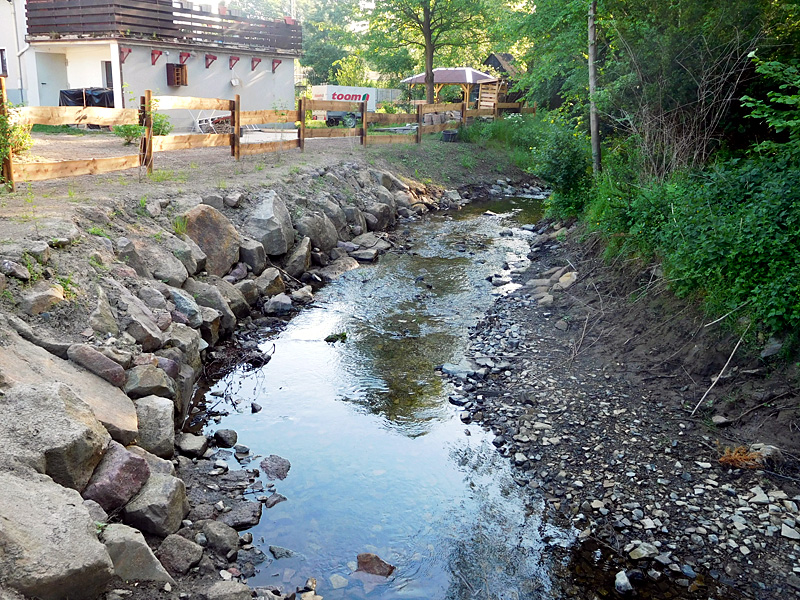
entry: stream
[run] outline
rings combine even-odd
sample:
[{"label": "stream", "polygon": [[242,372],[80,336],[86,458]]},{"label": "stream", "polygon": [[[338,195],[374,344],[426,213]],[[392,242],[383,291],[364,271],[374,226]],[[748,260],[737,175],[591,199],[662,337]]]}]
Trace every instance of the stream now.
[{"label": "stream", "polygon": [[[281,333],[264,341],[261,349],[275,351],[269,364],[253,372],[238,371],[217,382],[211,390],[233,399],[228,415],[206,430],[233,428],[255,456],[279,455],[292,462],[287,478],[274,482],[277,491],[288,499],[264,511],[260,524],[251,530],[255,543],[269,558],[248,582],[252,586],[275,585],[291,591],[310,576],[318,578],[317,592],[327,598],[415,599],[542,599],[552,597],[550,544],[568,545],[575,534],[546,523],[543,501],[515,484],[509,464],[491,445],[492,433],[460,421],[457,408],[447,401],[453,387],[434,368],[445,363],[460,363],[469,342],[469,331],[504,287],[494,287],[485,279],[509,266],[526,267],[529,246],[521,224],[537,222],[542,213],[538,200],[506,199],[485,204],[469,205],[456,213],[440,214],[406,225],[411,253],[386,253],[379,262],[348,273],[319,291],[313,304],[296,315]],[[371,551],[398,568],[387,581],[355,572],[357,554]],[[290,557],[274,561],[268,547],[279,546],[293,551]],[[345,332],[345,342],[324,342],[327,335]],[[264,407],[256,415],[250,412],[251,401]],[[513,227],[514,236],[500,235]],[[232,458],[230,468],[240,468]],[[488,208],[497,215],[483,215]]]}]

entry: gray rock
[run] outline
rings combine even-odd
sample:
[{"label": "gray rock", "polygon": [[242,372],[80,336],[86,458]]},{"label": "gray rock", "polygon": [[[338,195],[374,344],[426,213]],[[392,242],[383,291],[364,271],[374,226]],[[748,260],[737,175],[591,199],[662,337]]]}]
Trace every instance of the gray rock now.
[{"label": "gray rock", "polygon": [[173,457],[175,440],[174,427],[174,405],[171,400],[157,395],[147,395],[135,401],[136,408],[139,421],[139,434],[138,445],[155,456],[163,458],[169,458]]},{"label": "gray rock", "polygon": [[205,205],[201,205],[192,209],[185,215],[187,220],[187,234],[207,256],[205,268],[210,275],[222,276],[226,274],[239,257],[239,235],[230,221],[214,208]]},{"label": "gray rock", "polygon": [[242,296],[244,298],[248,305],[252,306],[256,304],[260,296],[259,290],[254,280],[244,280],[235,284],[234,287]]},{"label": "gray rock", "polygon": [[364,216],[361,210],[354,206],[347,206],[343,208],[345,213],[347,222],[353,228],[357,227],[360,228],[360,234],[367,230],[367,224]]},{"label": "gray rock", "polygon": [[632,592],[633,588],[625,571],[623,570],[617,573],[615,577],[615,588],[618,593],[622,594],[626,594]]},{"label": "gray rock", "polygon": [[340,237],[347,229],[348,220],[345,211],[337,204],[333,202],[327,197],[319,197],[311,201],[311,205],[322,212],[330,221],[334,227]]},{"label": "gray rock", "polygon": [[175,532],[180,528],[182,520],[189,510],[183,481],[175,477],[159,474],[152,474],[140,491],[124,508],[122,513],[123,521],[145,532],[164,537]]},{"label": "gray rock", "polygon": [[22,281],[29,281],[31,276],[28,269],[15,261],[5,259],[0,261],[0,273],[6,276],[18,279]]},{"label": "gray rock", "polygon": [[224,196],[223,202],[225,206],[235,208],[239,206],[244,196],[244,194],[240,192],[232,192]]},{"label": "gray rock", "polygon": [[264,305],[263,309],[264,315],[278,315],[290,313],[292,309],[292,302],[290,297],[283,293],[281,293],[269,299],[269,301]]},{"label": "gray rock", "polygon": [[171,399],[175,397],[175,388],[174,381],[162,370],[153,365],[141,365],[130,369],[127,373],[127,381],[125,385],[124,390],[129,397],[134,398],[139,398],[152,395],[165,397]]},{"label": "gray rock", "polygon": [[83,503],[88,512],[91,519],[94,523],[104,523],[108,522],[108,515],[98,503],[93,500],[89,500],[85,499]]},{"label": "gray rock", "polygon": [[269,546],[269,550],[276,560],[293,557],[295,553],[291,550],[286,548],[274,545]]},{"label": "gray rock", "polygon": [[141,532],[122,524],[113,523],[108,525],[103,531],[102,540],[113,562],[115,575],[124,581],[151,581],[175,583],[173,579],[160,563],[146,542]]},{"label": "gray rock", "polygon": [[200,333],[196,330],[188,326],[174,322],[169,329],[164,333],[164,349],[176,348],[182,352],[184,365],[190,365],[198,374],[202,366],[200,353],[201,349],[202,339]]},{"label": "gray rock", "polygon": [[166,310],[167,306],[165,297],[160,291],[155,288],[148,285],[143,285],[138,291],[138,296],[149,308],[154,309]]},{"label": "gray rock", "polygon": [[41,473],[49,475],[57,484],[81,491],[89,481],[95,468],[100,462],[110,439],[108,433],[96,418],[91,408],[66,385],[59,382],[47,385],[20,384],[6,389],[0,397],[0,446],[4,455]]},{"label": "gray rock", "polygon": [[191,457],[200,457],[205,453],[208,448],[208,440],[205,436],[188,433],[183,433],[176,436],[176,445],[182,454]]},{"label": "gray rock", "polygon": [[224,204],[224,200],[222,196],[215,193],[205,195],[202,199],[202,203],[206,205],[210,206],[218,210],[223,210]]},{"label": "gray rock", "polygon": [[205,590],[205,594],[206,600],[251,600],[252,596],[252,591],[247,585],[233,581],[220,581],[212,585]]},{"label": "gray rock", "polygon": [[203,524],[202,532],[206,537],[209,547],[222,556],[226,556],[232,551],[238,550],[239,544],[239,537],[236,531],[231,527],[219,521],[208,521]]},{"label": "gray rock", "polygon": [[120,508],[137,494],[150,476],[150,467],[145,459],[128,451],[120,444],[112,440],[103,458],[97,467],[82,494],[85,499],[95,501],[105,512],[112,512]]},{"label": "gray rock", "polygon": [[94,524],[78,493],[57,484],[44,475],[19,470],[15,472],[0,471],[0,522],[2,526],[2,551],[0,555],[0,572],[3,584],[28,596],[48,600],[61,600],[65,598],[94,598],[112,577],[113,565],[105,547],[98,541]]},{"label": "gray rock", "polygon": [[179,235],[165,234],[163,237],[163,244],[183,265],[190,277],[200,271],[204,270],[207,256],[192,239],[185,235]]},{"label": "gray rock", "polygon": [[97,301],[97,305],[90,315],[89,320],[89,325],[97,334],[109,334],[115,336],[119,334],[119,327],[105,292],[101,286],[96,285]]},{"label": "gray rock", "polygon": [[113,385],[117,387],[123,387],[126,381],[126,377],[125,370],[117,363],[86,344],[72,344],[68,350],[68,355],[69,359],[106,380]]},{"label": "gray rock", "polygon": [[248,303],[240,291],[229,282],[219,278],[212,277],[207,281],[216,288],[217,288],[229,307],[231,312],[238,318],[242,318],[249,315],[250,311]]},{"label": "gray rock", "polygon": [[237,530],[241,530],[253,527],[259,523],[262,512],[262,504],[258,502],[241,501],[234,504],[230,511],[226,512],[219,517],[219,521]]},{"label": "gray rock", "polygon": [[6,386],[19,384],[26,385],[39,384],[43,381],[59,381],[70,387],[91,409],[95,416],[105,427],[114,439],[123,444],[130,443],[136,437],[138,430],[135,408],[131,400],[119,389],[102,379],[69,361],[63,360],[20,337],[13,329],[3,326],[4,319],[0,314],[0,333],[5,341],[0,352],[0,377]]},{"label": "gray rock", "polygon": [[265,476],[271,480],[282,480],[286,478],[291,467],[290,462],[286,459],[274,454],[263,459],[260,464]]},{"label": "gray rock", "polygon": [[215,309],[207,307],[201,307],[202,322],[200,327],[200,331],[203,339],[211,346],[215,346],[220,339],[221,323],[221,313]]},{"label": "gray rock", "polygon": [[271,267],[264,270],[255,280],[256,287],[261,295],[270,297],[284,292],[286,288],[283,280],[277,268]]},{"label": "gray rock", "polygon": [[248,237],[242,237],[240,243],[239,256],[239,260],[250,267],[254,275],[258,276],[263,272],[266,267],[267,263],[266,253],[263,245],[261,242]]},{"label": "gray rock", "polygon": [[380,557],[372,553],[360,553],[357,557],[357,571],[364,572],[382,577],[388,577],[394,572],[395,567],[381,559]]},{"label": "gray rock", "polygon": [[171,534],[165,538],[156,551],[156,555],[167,571],[175,575],[185,575],[192,568],[200,562],[203,554],[203,547],[177,534]]},{"label": "gray rock", "polygon": [[366,206],[366,213],[370,214],[376,219],[376,223],[371,226],[368,221],[368,228],[372,231],[382,231],[394,224],[394,212],[391,206],[380,202],[376,202]]},{"label": "gray rock", "polygon": [[118,258],[132,268],[141,276],[147,278],[153,278],[179,288],[188,276],[187,267],[169,250],[152,241],[131,240],[127,238],[119,238],[117,245],[117,252]]},{"label": "gray rock", "polygon": [[144,459],[147,463],[151,473],[161,474],[175,476],[175,468],[172,462],[157,456],[136,445],[132,445],[125,448],[127,451],[135,455]]},{"label": "gray rock", "polygon": [[200,305],[215,309],[221,314],[221,321],[222,329],[227,332],[231,332],[235,328],[236,322],[236,318],[224,297],[218,288],[212,285],[189,278],[185,284],[184,289],[193,296],[196,302]]},{"label": "gray rock", "polygon": [[309,238],[313,247],[318,248],[323,252],[327,251],[336,246],[338,239],[338,233],[336,228],[329,218],[322,212],[312,212],[302,217],[295,223],[295,227],[301,235]]},{"label": "gray rock", "polygon": [[284,265],[284,270],[291,276],[297,278],[304,272],[309,269],[311,262],[311,242],[308,237],[304,237],[288,256]]},{"label": "gray rock", "polygon": [[388,251],[392,247],[390,243],[376,236],[374,233],[368,232],[355,237],[352,241],[352,243],[358,246],[362,249],[375,249],[381,253]]},{"label": "gray rock", "polygon": [[157,350],[162,344],[161,330],[153,313],[142,300],[132,294],[122,285],[115,280],[106,277],[103,281],[108,291],[116,297],[116,305],[119,319],[123,329],[134,338],[137,343],[141,344],[143,350],[147,352]]},{"label": "gray rock", "polygon": [[214,434],[214,438],[218,447],[225,448],[232,448],[237,444],[238,438],[236,431],[229,429],[219,429]]},{"label": "gray rock", "polygon": [[640,560],[646,558],[654,558],[660,553],[657,547],[652,544],[645,542],[643,542],[629,553],[630,558],[633,560]]},{"label": "gray rock", "polygon": [[301,304],[310,304],[313,300],[313,289],[309,286],[305,286],[301,288],[292,292],[291,295],[291,301]]},{"label": "gray rock", "polygon": [[360,267],[360,265],[356,259],[349,257],[345,257],[335,260],[325,267],[314,272],[325,282],[330,282],[336,280],[343,274],[348,271],[356,269]]},{"label": "gray rock", "polygon": [[283,201],[275,191],[271,190],[258,195],[254,200],[256,207],[246,223],[243,231],[262,244],[267,255],[273,256],[285,254],[293,243],[295,234],[290,215]]},{"label": "gray rock", "polygon": [[179,288],[169,287],[170,296],[175,306],[175,310],[186,316],[189,327],[198,328],[202,323],[202,317],[200,307],[189,292]]},{"label": "gray rock", "polygon": [[378,256],[378,250],[374,248],[364,248],[366,249],[361,249],[351,252],[350,256],[358,261],[363,262],[374,262]]}]

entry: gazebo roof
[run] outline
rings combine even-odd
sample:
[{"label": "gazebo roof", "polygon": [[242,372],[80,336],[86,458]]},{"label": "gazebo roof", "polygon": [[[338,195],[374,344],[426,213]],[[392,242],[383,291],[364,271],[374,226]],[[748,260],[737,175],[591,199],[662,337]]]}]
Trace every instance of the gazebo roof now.
[{"label": "gazebo roof", "polygon": [[[439,68],[433,69],[434,79],[434,84],[474,84],[481,80],[492,78],[488,74],[481,72],[469,67],[458,67],[456,68]],[[401,83],[412,84],[425,84],[425,72],[402,80]]]}]

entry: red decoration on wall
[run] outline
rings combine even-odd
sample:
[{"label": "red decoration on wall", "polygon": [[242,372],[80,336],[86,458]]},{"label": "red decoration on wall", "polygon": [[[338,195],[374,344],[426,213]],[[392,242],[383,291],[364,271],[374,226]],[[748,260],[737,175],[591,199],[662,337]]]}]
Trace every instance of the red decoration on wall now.
[{"label": "red decoration on wall", "polygon": [[190,57],[191,57],[191,53],[187,52],[180,52],[179,56],[180,64],[185,64]]},{"label": "red decoration on wall", "polygon": [[255,57],[251,58],[251,71],[254,71],[258,65],[259,65],[262,60],[261,58],[260,58]]},{"label": "red decoration on wall", "polygon": [[235,65],[239,62],[240,58],[241,57],[235,56],[230,56],[229,61],[229,69],[233,69]]},{"label": "red decoration on wall", "polygon": [[162,51],[158,50],[151,50],[151,65],[155,65],[157,61],[162,55]]},{"label": "red decoration on wall", "polygon": [[215,55],[209,54],[205,54],[205,68],[208,69],[212,63],[216,60],[217,60],[217,56]]},{"label": "red decoration on wall", "polygon": [[275,72],[277,68],[282,62],[282,60],[278,59],[273,59],[272,62],[272,73],[276,73]]},{"label": "red decoration on wall", "polygon": [[128,47],[121,47],[119,48],[120,58],[120,64],[124,64],[128,56],[132,51],[132,49]]}]

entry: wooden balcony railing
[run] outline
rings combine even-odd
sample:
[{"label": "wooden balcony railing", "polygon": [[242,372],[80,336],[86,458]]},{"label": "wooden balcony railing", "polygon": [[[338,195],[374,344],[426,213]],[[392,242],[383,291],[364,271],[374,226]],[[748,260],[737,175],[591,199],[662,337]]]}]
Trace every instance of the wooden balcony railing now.
[{"label": "wooden balcony railing", "polygon": [[78,36],[128,38],[143,38],[222,46],[234,46],[267,50],[277,50],[299,55],[302,48],[302,30],[299,24],[289,21],[263,21],[235,15],[221,15],[210,12],[208,5],[196,11],[192,2],[175,2],[167,0],[29,0],[26,4],[29,38],[49,37],[54,38]]}]

